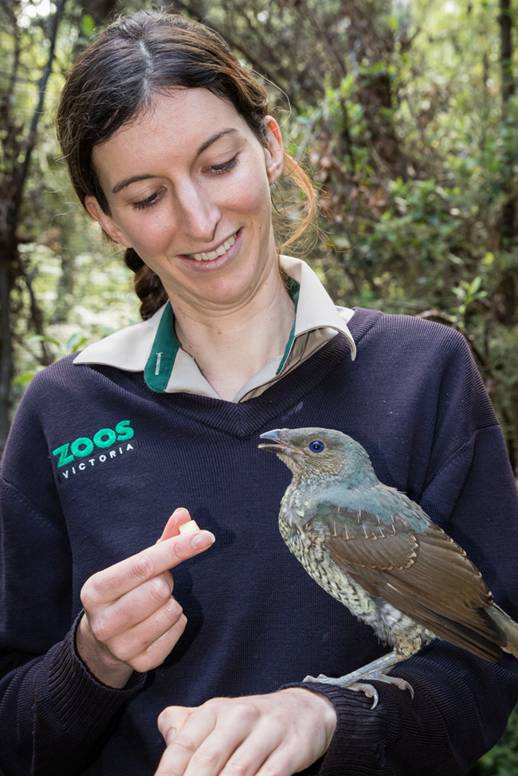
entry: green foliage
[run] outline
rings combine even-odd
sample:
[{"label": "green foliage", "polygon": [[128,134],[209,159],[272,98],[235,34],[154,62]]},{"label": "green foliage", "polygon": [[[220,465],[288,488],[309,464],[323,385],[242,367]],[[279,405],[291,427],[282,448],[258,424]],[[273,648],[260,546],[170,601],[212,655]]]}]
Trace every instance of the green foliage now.
[{"label": "green foliage", "polygon": [[[62,285],[64,245],[61,240],[61,231],[54,225],[40,235],[40,242],[23,245],[22,256],[32,280],[32,288],[44,311],[45,316],[44,335],[34,333],[27,335],[26,320],[18,319],[15,328],[17,374],[14,380],[15,396],[20,396],[32,376],[43,367],[41,363],[42,345],[52,361],[78,351],[90,342],[108,335],[120,327],[138,322],[138,300],[132,291],[129,274],[118,251],[109,247],[101,238],[96,226],[88,222],[85,216],[79,211],[75,214],[77,235],[82,234],[83,239],[76,242],[89,250],[66,257],[73,280],[72,289],[64,289]],[[30,306],[27,289],[21,286],[15,297],[15,303],[24,309]],[[66,316],[55,316],[62,302],[67,311]],[[57,223],[70,218],[70,214],[62,214]]]},{"label": "green foliage", "polygon": [[518,772],[518,709],[516,709],[511,716],[507,729],[502,738],[487,754],[483,756],[475,768],[470,771],[470,776],[515,776]]},{"label": "green foliage", "polygon": [[[511,194],[518,198],[516,174],[518,100],[510,100],[504,120],[499,90],[497,2],[472,3],[468,12],[461,10],[460,4],[415,2],[414,6],[399,4],[397,17],[388,18],[387,29],[397,34],[394,45],[375,61],[366,60],[359,69],[351,58],[346,75],[338,85],[327,83],[322,101],[315,107],[309,105],[293,126],[292,146],[303,140],[321,189],[323,242],[316,263],[324,272],[331,295],[339,301],[429,317],[460,329],[470,341],[505,432],[513,465],[518,469],[518,381],[516,363],[518,340],[518,308],[518,245],[508,245],[502,235],[501,221],[504,204]],[[307,140],[307,127],[311,127],[311,138]]]},{"label": "green foliage", "polygon": [[82,35],[88,40],[94,37],[96,29],[95,22],[93,18],[90,14],[84,14],[81,19],[80,27]]}]

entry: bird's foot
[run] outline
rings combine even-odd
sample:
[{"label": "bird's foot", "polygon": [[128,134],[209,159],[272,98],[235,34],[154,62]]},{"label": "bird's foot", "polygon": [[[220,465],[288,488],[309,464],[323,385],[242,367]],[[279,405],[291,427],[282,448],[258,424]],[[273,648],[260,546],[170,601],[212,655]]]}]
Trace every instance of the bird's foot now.
[{"label": "bird's foot", "polygon": [[367,698],[374,700],[370,709],[374,709],[378,705],[379,699],[378,692],[374,686],[374,685],[364,682],[353,682],[347,681],[350,679],[349,675],[341,677],[328,677],[323,674],[321,674],[316,677],[306,676],[303,681],[306,682],[315,682],[333,685],[354,691],[355,692],[363,692]]},{"label": "bird's foot", "polygon": [[[379,699],[378,691],[373,685],[368,682],[362,681],[355,681],[355,676],[357,676],[357,671],[341,677],[328,677],[322,674],[316,677],[306,676],[303,681],[306,682],[316,682],[334,685],[351,690],[355,692],[363,692],[367,698],[374,700],[370,709],[374,709],[378,705]],[[413,700],[414,697],[414,691],[412,686],[404,678],[391,676],[377,671],[373,671],[361,678],[373,681],[378,681],[397,686],[400,690],[408,690]]]},{"label": "bird's foot", "polygon": [[[411,684],[402,678],[379,673],[380,674],[372,673],[368,678],[373,681],[378,681],[394,685],[401,690],[408,690],[413,701],[415,695],[414,690]],[[373,698],[373,703],[370,709],[374,709],[377,705],[379,700],[379,696],[375,687],[371,684],[363,682],[354,682],[354,683],[347,685],[347,689],[364,692],[367,698]]]}]

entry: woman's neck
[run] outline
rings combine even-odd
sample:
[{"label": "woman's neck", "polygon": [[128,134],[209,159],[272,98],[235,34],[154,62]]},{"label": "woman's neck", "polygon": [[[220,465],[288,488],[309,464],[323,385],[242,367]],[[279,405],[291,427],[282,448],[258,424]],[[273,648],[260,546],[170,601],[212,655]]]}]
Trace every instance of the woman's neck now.
[{"label": "woman's neck", "polygon": [[232,310],[216,312],[197,308],[193,310],[182,304],[180,300],[171,299],[175,315],[176,334],[183,348],[193,357],[204,376],[223,399],[230,400],[267,362],[283,353],[293,322],[295,313],[294,306],[279,271],[273,273],[246,305]]}]

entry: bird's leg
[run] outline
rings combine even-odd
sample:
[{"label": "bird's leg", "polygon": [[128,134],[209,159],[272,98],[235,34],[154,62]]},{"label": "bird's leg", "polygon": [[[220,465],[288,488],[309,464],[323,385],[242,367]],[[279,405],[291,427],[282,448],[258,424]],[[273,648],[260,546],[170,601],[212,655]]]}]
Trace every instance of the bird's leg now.
[{"label": "bird's leg", "polygon": [[403,678],[388,676],[386,672],[398,663],[408,658],[393,651],[344,676],[335,678],[326,676],[322,674],[317,677],[306,676],[303,681],[330,684],[358,692],[362,692],[369,698],[373,698],[372,710],[378,703],[379,697],[376,688],[371,684],[362,680],[379,681],[395,685],[403,690],[408,690],[413,698],[414,694],[412,686]]}]

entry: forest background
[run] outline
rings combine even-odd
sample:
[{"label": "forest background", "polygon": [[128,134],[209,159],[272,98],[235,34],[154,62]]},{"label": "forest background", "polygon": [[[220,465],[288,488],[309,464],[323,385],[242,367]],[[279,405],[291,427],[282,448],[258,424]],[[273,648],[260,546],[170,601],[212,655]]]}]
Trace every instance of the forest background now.
[{"label": "forest background", "polygon": [[[221,33],[240,59],[264,77],[290,153],[305,166],[319,189],[321,206],[318,228],[307,244],[290,246],[289,252],[309,258],[336,302],[422,316],[457,328],[467,337],[503,427],[512,465],[518,473],[518,98],[515,84],[518,10],[507,0],[261,0],[177,0],[160,6],[200,19]],[[109,0],[0,0],[0,450],[21,394],[36,371],[116,329],[138,321],[138,303],[120,253],[103,239],[74,198],[55,138],[53,120],[64,77],[77,54],[117,12],[157,6],[150,3]],[[518,717],[515,713],[502,740],[474,768],[471,776],[516,776],[518,772]],[[281,186],[276,194],[278,227],[297,217],[298,202]]]}]

